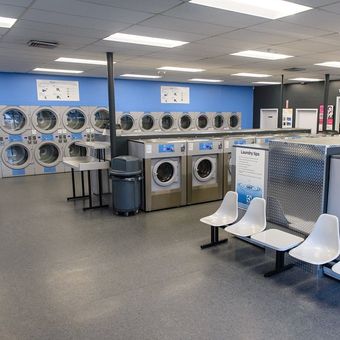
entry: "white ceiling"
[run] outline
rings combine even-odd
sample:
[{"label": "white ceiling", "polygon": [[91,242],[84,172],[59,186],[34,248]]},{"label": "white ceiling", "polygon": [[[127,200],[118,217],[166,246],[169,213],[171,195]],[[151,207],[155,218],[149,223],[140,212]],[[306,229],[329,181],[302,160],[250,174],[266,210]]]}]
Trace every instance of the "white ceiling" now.
[{"label": "white ceiling", "polygon": [[[230,75],[239,72],[266,73],[273,75],[265,81],[279,81],[282,73],[286,79],[293,77],[311,77],[323,78],[325,73],[330,73],[332,79],[340,79],[340,69],[327,68],[313,65],[325,61],[340,61],[340,1],[328,0],[293,0],[297,3],[312,6],[313,10],[276,20],[270,20],[191,4],[186,0],[0,0],[0,16],[19,18],[17,22],[11,29],[0,28],[0,71],[29,73],[36,67],[57,68],[83,70],[83,76],[106,76],[106,66],[101,66],[59,63],[53,61],[59,57],[70,57],[100,59],[105,60],[105,52],[114,52],[116,78],[125,73],[139,73],[157,75],[156,67],[167,66],[198,67],[207,70],[198,74],[166,72],[163,81],[186,81],[191,77],[223,79],[226,84],[250,85],[254,79],[239,78]],[[191,43],[183,46],[171,49],[104,41],[103,38],[117,32],[121,32],[187,41]],[[229,54],[247,49],[252,49],[289,54],[296,57],[285,60],[270,61],[232,56]],[[28,47],[25,43],[32,39],[56,41],[61,45],[53,50]],[[305,67],[306,71],[293,73],[282,70],[291,67]]]}]

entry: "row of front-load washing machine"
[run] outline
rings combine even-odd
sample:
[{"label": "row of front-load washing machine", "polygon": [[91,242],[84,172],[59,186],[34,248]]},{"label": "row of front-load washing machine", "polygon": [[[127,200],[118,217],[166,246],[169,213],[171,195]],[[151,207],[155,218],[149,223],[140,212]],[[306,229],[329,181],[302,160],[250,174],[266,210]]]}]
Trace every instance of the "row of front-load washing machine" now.
[{"label": "row of front-load washing machine", "polygon": [[254,137],[233,138],[187,139],[163,139],[129,140],[129,154],[139,158],[142,163],[143,173],[143,181],[142,208],[146,211],[150,211],[212,201],[222,199],[223,195],[232,188],[232,172],[231,168],[232,146],[236,144],[248,144],[256,142]]},{"label": "row of front-load washing machine", "polygon": [[100,107],[49,107],[27,106],[0,106],[0,156],[1,164],[0,176],[7,177],[49,173],[65,172],[65,169],[62,162],[63,157],[82,156],[87,155],[88,149],[75,144],[80,140],[91,141],[94,137],[95,132],[101,133],[108,128],[109,120],[109,114],[106,108]]},{"label": "row of front-load washing machine", "polygon": [[118,134],[125,135],[158,134],[162,134],[166,133],[171,134],[177,134],[203,132],[225,131],[241,129],[242,116],[241,112],[117,112],[117,117],[116,121],[118,129]]}]

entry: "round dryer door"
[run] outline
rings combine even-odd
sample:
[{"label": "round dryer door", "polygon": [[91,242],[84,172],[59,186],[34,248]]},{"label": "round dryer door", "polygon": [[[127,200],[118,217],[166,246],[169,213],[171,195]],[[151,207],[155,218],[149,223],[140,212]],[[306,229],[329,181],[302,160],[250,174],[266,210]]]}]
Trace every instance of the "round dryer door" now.
[{"label": "round dryer door", "polygon": [[229,122],[230,128],[237,128],[240,122],[239,116],[235,114],[232,114],[229,119]]},{"label": "round dryer door", "polygon": [[198,158],[194,164],[194,170],[193,168],[194,175],[198,181],[204,182],[208,181],[214,176],[215,172],[215,164],[212,160],[212,159],[206,157],[204,158]]},{"label": "round dryer door", "polygon": [[57,114],[52,109],[48,108],[43,108],[34,113],[32,118],[32,122],[35,129],[42,133],[51,133],[55,132],[58,128],[58,121],[59,119]]},{"label": "round dryer door", "polygon": [[57,144],[52,142],[44,142],[40,144],[39,144],[35,151],[35,158],[37,162],[41,165],[45,167],[51,167],[55,166],[59,164],[61,160],[61,154],[62,156],[61,150]]},{"label": "round dryer door", "polygon": [[173,117],[170,114],[166,114],[162,116],[161,121],[161,126],[162,130],[167,131],[171,129],[173,127],[174,121]]},{"label": "round dryer door", "polygon": [[101,109],[97,109],[91,116],[91,123],[93,127],[93,128],[99,132],[103,132],[105,128],[106,129],[109,129],[110,125],[109,126],[110,121],[109,116],[109,112],[108,110],[104,108],[99,108]]},{"label": "round dryer door", "polygon": [[147,114],[145,116],[144,114],[142,118],[141,119],[141,126],[142,130],[147,131],[151,130],[153,128],[154,124],[154,119],[151,115]]},{"label": "round dryer door", "polygon": [[73,108],[68,110],[64,116],[64,122],[65,128],[74,133],[81,132],[86,128],[87,124],[87,119],[86,115],[81,109],[77,108]]},{"label": "round dryer door", "polygon": [[87,156],[87,151],[86,147],[80,146],[78,144],[77,146],[75,141],[68,143],[65,148],[65,156],[68,157],[83,157]]},{"label": "round dryer door", "polygon": [[28,126],[29,120],[27,114],[22,110],[18,108],[7,108],[2,112],[1,123],[3,130],[9,134],[20,134],[26,130],[27,130],[27,124]]},{"label": "round dryer door", "polygon": [[197,125],[198,129],[206,129],[208,125],[208,118],[205,114],[201,114],[197,119]]},{"label": "round dryer door", "polygon": [[184,115],[182,115],[180,119],[180,127],[182,130],[186,130],[190,128],[192,121],[190,116],[186,114]]},{"label": "round dryer door", "polygon": [[161,186],[166,187],[164,186],[169,186],[176,181],[177,177],[177,163],[173,161],[169,160],[163,160],[158,162],[154,165],[153,172],[153,178],[156,183]]},{"label": "round dryer door", "polygon": [[214,117],[214,127],[217,129],[219,129],[223,128],[224,122],[224,117],[222,115],[218,114]]},{"label": "round dryer door", "polygon": [[8,167],[12,169],[21,169],[26,168],[30,163],[31,165],[31,152],[27,147],[27,146],[22,143],[12,143],[3,149],[2,156],[3,163]]},{"label": "round dryer door", "polygon": [[121,129],[125,131],[129,131],[133,128],[134,124],[134,120],[132,116],[128,114],[124,114],[120,119]]}]

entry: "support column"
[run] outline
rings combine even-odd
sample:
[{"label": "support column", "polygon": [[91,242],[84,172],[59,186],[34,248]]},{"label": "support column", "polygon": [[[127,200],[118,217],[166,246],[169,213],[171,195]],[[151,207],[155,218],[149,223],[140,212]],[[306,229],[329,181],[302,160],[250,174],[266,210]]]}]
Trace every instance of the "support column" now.
[{"label": "support column", "polygon": [[283,115],[284,97],[284,76],[282,73],[281,78],[280,96],[280,104],[278,116],[278,128],[282,128],[282,119]]},{"label": "support column", "polygon": [[325,74],[324,94],[324,98],[323,103],[324,107],[323,122],[323,132],[326,132],[327,130],[327,114],[328,108],[329,90],[329,84],[330,76],[329,74]]}]

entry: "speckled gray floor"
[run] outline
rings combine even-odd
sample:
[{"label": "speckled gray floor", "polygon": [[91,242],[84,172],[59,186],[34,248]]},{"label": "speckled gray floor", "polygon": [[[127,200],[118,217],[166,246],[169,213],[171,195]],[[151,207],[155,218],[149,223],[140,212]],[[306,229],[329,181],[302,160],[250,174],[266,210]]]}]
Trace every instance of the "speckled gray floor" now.
[{"label": "speckled gray floor", "polygon": [[188,339],[340,339],[340,283],[326,277],[319,279],[297,268],[265,280],[262,274],[273,267],[273,262],[262,250],[234,239],[219,248],[201,251],[199,246],[209,239],[209,228],[199,223],[199,217],[209,214],[219,203],[213,203],[145,214],[129,218],[112,216],[109,210],[82,212],[82,203],[66,203],[65,198],[69,193],[69,179],[67,175],[26,177],[27,178],[0,179],[0,339],[112,339],[117,340]]}]

